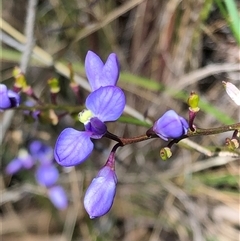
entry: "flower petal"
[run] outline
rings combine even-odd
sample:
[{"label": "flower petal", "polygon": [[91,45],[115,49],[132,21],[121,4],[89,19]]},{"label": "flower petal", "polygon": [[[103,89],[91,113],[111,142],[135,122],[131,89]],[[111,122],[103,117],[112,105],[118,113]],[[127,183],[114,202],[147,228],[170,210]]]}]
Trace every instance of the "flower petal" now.
[{"label": "flower petal", "polygon": [[88,80],[93,91],[99,88],[100,86],[99,77],[102,72],[102,70],[104,66],[104,64],[98,55],[91,51],[88,51],[88,52],[85,59],[85,69]]},{"label": "flower petal", "polygon": [[102,70],[102,74],[100,76],[101,86],[115,86],[118,80],[119,76],[119,64],[117,56],[115,53],[111,53],[108,58]]},{"label": "flower petal", "polygon": [[8,96],[11,103],[11,107],[15,107],[19,106],[20,100],[20,98],[19,94],[11,90],[8,90]]},{"label": "flower petal", "polygon": [[91,138],[98,139],[102,138],[102,137],[107,131],[107,126],[101,121],[96,117],[92,117],[94,118],[91,118],[89,122],[85,125],[85,130],[91,132],[92,132]]},{"label": "flower petal", "polygon": [[12,175],[18,172],[22,167],[22,163],[20,159],[18,158],[16,158],[12,160],[7,166],[5,170],[5,171],[8,175]]},{"label": "flower petal", "polygon": [[29,146],[29,151],[31,155],[34,159],[39,161],[42,164],[48,164],[52,163],[53,159],[53,148],[51,146],[47,145],[41,141],[37,140],[35,140],[31,142]]},{"label": "flower petal", "polygon": [[121,115],[124,109],[125,105],[126,102],[124,93],[119,87],[113,86],[105,86],[107,87],[102,87],[91,93],[86,100],[86,107],[90,110],[91,110],[95,117],[98,117],[102,122],[109,121],[114,121],[118,119]]},{"label": "flower petal", "polygon": [[91,51],[88,51],[88,52],[85,59],[85,68],[87,77],[89,82],[92,89],[92,91],[94,91],[101,87],[108,86],[115,86],[117,81],[119,77],[119,64],[117,56],[115,53],[111,53],[108,57],[108,58],[105,64],[102,61],[98,55]]},{"label": "flower petal", "polygon": [[57,181],[59,177],[59,173],[56,167],[52,165],[40,165],[36,171],[36,172],[35,176],[38,183],[43,186],[49,187],[55,184]]},{"label": "flower petal", "polygon": [[65,190],[60,186],[55,186],[49,189],[48,190],[48,194],[49,198],[53,204],[57,209],[62,210],[66,209],[68,205],[68,199]]},{"label": "flower petal", "polygon": [[115,172],[109,167],[108,166],[104,166],[99,172],[97,176],[92,181],[86,192],[84,199],[84,206],[90,217],[90,218],[94,218],[99,217],[104,215],[109,211],[112,206],[114,199],[116,191],[117,179]]},{"label": "flower petal", "polygon": [[78,131],[72,128],[67,128],[61,132],[56,142],[54,153],[54,156],[59,165],[66,166],[74,166],[81,163],[89,156],[93,149],[93,144],[90,138],[91,137],[91,133],[90,132],[82,131]]},{"label": "flower petal", "polygon": [[179,138],[183,135],[186,134],[188,128],[188,124],[186,120],[182,117],[177,114],[174,110],[169,110],[160,118],[156,121],[153,127],[153,131],[161,138],[164,140],[168,141],[168,139],[172,139]]},{"label": "flower petal", "polygon": [[4,84],[0,84],[0,109],[2,109],[3,110],[11,107],[11,102],[8,96],[8,95],[7,91],[8,92],[7,88]]}]

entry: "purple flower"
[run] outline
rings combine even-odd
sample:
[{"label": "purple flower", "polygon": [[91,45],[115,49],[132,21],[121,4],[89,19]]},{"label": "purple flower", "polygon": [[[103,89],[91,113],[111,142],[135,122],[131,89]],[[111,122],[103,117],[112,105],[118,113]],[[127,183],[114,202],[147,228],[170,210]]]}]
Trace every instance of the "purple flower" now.
[{"label": "purple flower", "polygon": [[91,51],[88,51],[88,52],[85,59],[85,68],[87,77],[93,91],[105,86],[115,86],[118,80],[119,76],[119,64],[117,56],[115,53],[111,53],[108,58],[105,64],[101,60],[98,55]]},{"label": "purple flower", "polygon": [[48,187],[53,186],[57,181],[59,177],[59,173],[57,169],[54,165],[40,165],[37,169],[35,175],[37,181],[40,185]]},{"label": "purple flower", "polygon": [[114,170],[110,167],[105,165],[99,172],[98,174],[92,181],[86,192],[84,199],[84,206],[89,215],[91,219],[99,217],[104,215],[109,211],[112,206],[114,199],[116,191],[117,179],[117,177]]},{"label": "purple flower", "polygon": [[5,171],[8,175],[12,175],[18,172],[22,167],[22,163],[20,159],[18,158],[16,158],[12,160],[6,167]]},{"label": "purple flower", "polygon": [[54,186],[48,189],[48,196],[51,201],[56,208],[60,210],[63,210],[67,208],[68,204],[68,199],[66,194],[64,190],[61,186]]},{"label": "purple flower", "polygon": [[[23,112],[24,114],[32,117],[33,119],[38,120],[38,118],[41,112],[38,110],[29,111],[31,110],[24,110]],[[34,102],[30,100],[28,100],[25,102],[23,103],[28,107],[32,107],[34,106]]]},{"label": "purple flower", "polygon": [[0,110],[3,110],[19,106],[20,100],[20,96],[15,92],[11,90],[8,90],[6,86],[4,84],[0,84]]},{"label": "purple flower", "polygon": [[19,170],[24,169],[28,169],[32,168],[35,163],[35,161],[32,157],[26,150],[22,149],[19,152],[18,157],[13,159],[7,166],[5,172],[10,175],[17,173]]},{"label": "purple flower", "polygon": [[[63,166],[73,166],[81,163],[89,156],[93,149],[93,144],[90,138],[99,139],[107,132],[107,128],[105,122],[117,120],[121,115],[125,106],[125,96],[123,92],[119,87],[115,86],[119,74],[118,63],[114,54],[110,55],[105,66],[102,62],[99,57],[92,52],[89,51],[86,58],[86,72],[93,90],[95,90],[86,98],[86,106],[87,110],[82,111],[79,115],[79,121],[83,123],[85,127],[85,131],[78,131],[72,128],[67,128],[60,133],[55,146],[54,155],[57,162]],[[99,81],[103,82],[101,86]],[[104,79],[101,78],[105,75]],[[94,77],[96,73],[97,77]]]},{"label": "purple flower", "polygon": [[29,148],[29,153],[27,150],[21,149],[17,158],[13,159],[6,167],[5,172],[10,175],[14,174],[22,169],[30,169],[33,165],[38,163],[39,165],[36,170],[35,174],[35,178],[37,183],[47,188],[49,198],[56,208],[61,209],[59,210],[65,209],[68,205],[68,199],[66,194],[64,190],[61,186],[56,186],[57,181],[59,177],[59,172],[57,168],[53,164],[53,149],[49,146],[40,141],[36,140],[30,143]]},{"label": "purple flower", "polygon": [[169,110],[160,118],[155,122],[153,126],[153,130],[158,136],[164,140],[168,141],[168,139],[174,139],[179,138],[187,133],[189,126],[187,122],[184,118],[180,116],[173,110]]},{"label": "purple flower", "polygon": [[28,148],[31,155],[34,159],[39,161],[42,164],[48,164],[52,163],[53,159],[53,148],[50,146],[45,144],[41,141],[37,140],[31,142]]}]

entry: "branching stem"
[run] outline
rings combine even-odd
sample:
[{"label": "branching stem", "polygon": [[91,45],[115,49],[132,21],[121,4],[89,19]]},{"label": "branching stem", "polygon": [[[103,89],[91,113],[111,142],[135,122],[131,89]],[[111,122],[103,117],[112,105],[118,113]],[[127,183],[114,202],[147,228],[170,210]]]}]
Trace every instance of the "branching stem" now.
[{"label": "branching stem", "polygon": [[[208,129],[196,128],[194,132],[189,129],[187,134],[182,136],[181,138],[175,139],[169,142],[168,147],[170,147],[170,149],[173,144],[177,143],[183,139],[196,136],[212,135],[226,132],[231,131],[240,131],[240,123],[237,123],[229,125],[213,128]],[[134,137],[127,138],[119,137],[109,132],[108,132],[103,136],[105,137],[115,141],[119,143],[121,147],[122,146],[123,146],[148,140],[153,138],[157,138],[159,137],[155,134],[147,135],[146,134]]]}]

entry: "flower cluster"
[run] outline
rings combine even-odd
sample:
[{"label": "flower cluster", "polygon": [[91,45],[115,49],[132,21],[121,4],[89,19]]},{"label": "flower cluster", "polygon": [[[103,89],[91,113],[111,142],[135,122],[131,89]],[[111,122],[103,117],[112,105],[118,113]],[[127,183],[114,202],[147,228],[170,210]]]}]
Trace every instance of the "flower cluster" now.
[{"label": "flower cluster", "polygon": [[[118,87],[116,85],[119,75],[119,65],[117,57],[114,53],[110,54],[105,64],[102,61],[96,54],[91,51],[88,51],[85,61],[86,74],[90,84],[92,91],[86,100],[86,109],[79,113],[79,121],[84,124],[85,130],[83,131],[79,131],[72,128],[67,128],[61,132],[57,140],[54,153],[56,161],[63,166],[73,166],[81,163],[86,160],[93,150],[93,144],[91,139],[101,139],[107,131],[107,127],[105,123],[111,121],[115,121],[122,115],[125,105],[125,96],[122,90]],[[85,207],[91,218],[98,217],[103,215],[108,212],[112,205],[116,190],[117,178],[114,169],[114,152],[113,152],[110,159],[100,171],[87,190],[84,201]],[[111,167],[109,167],[109,162],[111,163]]]},{"label": "flower cluster", "polygon": [[[93,149],[93,144],[91,139],[101,139],[107,132],[107,127],[105,123],[109,121],[116,121],[121,115],[125,106],[125,96],[122,90],[116,86],[119,75],[119,66],[117,57],[114,53],[110,54],[105,64],[102,61],[95,53],[89,51],[86,56],[85,63],[86,74],[91,87],[92,91],[86,100],[86,109],[79,114],[79,121],[84,124],[85,130],[79,131],[72,128],[67,128],[62,131],[57,140],[54,152],[55,158],[58,163],[63,166],[73,166],[81,163],[87,159]],[[99,217],[107,213],[110,209],[113,203],[114,197],[116,192],[117,178],[114,168],[114,157],[117,147],[114,147],[106,163],[91,183],[85,194],[84,203],[85,208],[91,218]],[[186,120],[179,116],[172,110],[165,113],[153,126],[152,131],[164,140],[171,138],[178,138],[185,135],[188,127]]]},{"label": "flower cluster", "polygon": [[13,91],[8,89],[6,85],[2,84],[0,84],[0,111],[8,109],[19,106],[20,101],[20,97],[19,94]]},{"label": "flower cluster", "polygon": [[79,131],[72,128],[67,128],[61,132],[56,142],[54,154],[55,154],[55,158],[58,163],[63,166],[73,166],[81,163],[88,158],[93,149],[93,144],[91,139],[99,139],[107,132],[107,128],[105,122],[114,121],[120,117],[125,107],[125,96],[123,92],[116,84],[119,74],[119,67],[117,57],[115,54],[110,54],[105,64],[105,66],[101,60],[97,55],[90,51],[89,51],[86,57],[85,64],[86,72],[92,91],[86,100],[86,107],[87,109],[79,113],[79,121],[83,123],[85,127],[85,131]]},{"label": "flower cluster", "polygon": [[58,169],[54,166],[53,159],[53,150],[50,146],[46,145],[40,141],[36,140],[31,142],[29,146],[29,151],[22,149],[19,151],[19,155],[10,162],[6,167],[5,171],[8,175],[12,175],[16,173],[22,169],[31,169],[36,166],[35,174],[35,178],[38,184],[47,188],[48,197],[51,201],[55,207],[61,210],[67,208],[68,202],[67,196],[63,188],[57,184],[59,173]]}]

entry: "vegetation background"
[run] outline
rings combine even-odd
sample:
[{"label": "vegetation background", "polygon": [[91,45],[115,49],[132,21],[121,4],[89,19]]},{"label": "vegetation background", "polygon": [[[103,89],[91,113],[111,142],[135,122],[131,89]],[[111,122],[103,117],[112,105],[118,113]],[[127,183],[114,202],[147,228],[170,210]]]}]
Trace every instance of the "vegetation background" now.
[{"label": "vegetation background", "polygon": [[[226,94],[221,81],[229,81],[240,87],[239,61],[240,62],[238,9],[240,1],[202,0],[78,0],[39,0],[35,8],[29,10],[36,13],[33,36],[37,48],[33,49],[33,55],[27,66],[26,77],[38,95],[47,102],[50,98],[46,87],[48,78],[57,77],[61,84],[61,91],[58,97],[59,104],[76,105],[76,100],[69,86],[68,63],[71,63],[76,74],[76,80],[81,87],[81,97],[82,102],[89,93],[84,71],[84,60],[88,49],[96,52],[104,61],[111,52],[117,53],[121,64],[121,73],[119,84],[126,94],[128,108],[121,122],[108,124],[110,130],[117,135],[128,137],[143,134],[148,128],[142,124],[146,119],[155,121],[168,109],[173,109],[187,119],[188,111],[186,100],[189,93],[194,89],[201,97],[201,109],[194,123],[203,128],[209,128],[236,122],[240,119],[239,109]],[[174,146],[172,158],[166,162],[160,161],[159,150],[167,144],[161,140],[153,140],[124,147],[117,152],[117,174],[119,181],[116,197],[111,211],[104,217],[91,221],[82,206],[84,191],[99,169],[105,162],[109,152],[114,143],[105,139],[95,142],[94,154],[83,164],[75,168],[61,169],[60,181],[67,191],[70,201],[69,208],[64,211],[57,211],[46,197],[46,192],[35,184],[30,172],[22,172],[11,177],[1,172],[1,210],[0,219],[2,240],[7,241],[52,241],[56,240],[61,241],[119,241],[186,241],[191,240],[228,241],[238,241],[240,236],[239,215],[239,157],[232,157],[224,149],[225,137],[231,137],[231,133],[192,138],[189,142]],[[69,126],[82,127],[68,116],[55,125],[28,123],[20,111],[10,112],[1,113],[2,129],[2,145],[1,149],[2,169],[16,156],[20,147],[24,147],[29,139],[41,139],[53,146],[60,131]],[[1,50],[2,58],[1,73],[3,82],[9,86],[13,83],[12,70],[16,65],[22,64],[22,50],[26,39],[19,33],[26,34],[25,29],[26,17],[29,13],[27,0],[2,0],[1,37],[2,43]],[[134,125],[132,117],[142,121]]]}]

